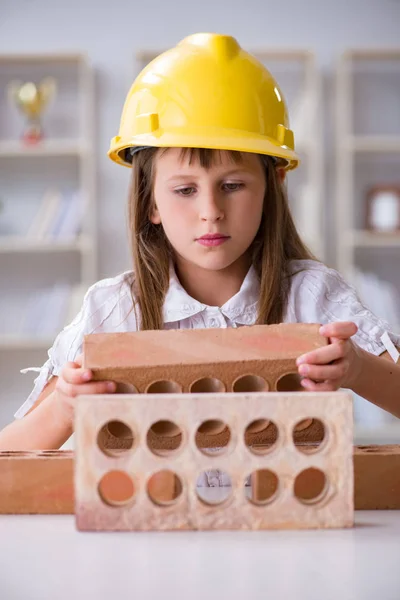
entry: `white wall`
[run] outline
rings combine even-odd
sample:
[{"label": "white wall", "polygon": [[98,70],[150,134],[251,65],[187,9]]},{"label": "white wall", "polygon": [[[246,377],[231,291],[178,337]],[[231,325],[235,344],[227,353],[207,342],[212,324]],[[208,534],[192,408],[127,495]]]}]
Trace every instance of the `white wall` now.
[{"label": "white wall", "polygon": [[[286,0],[282,2],[267,0],[201,0],[197,2],[180,0],[140,0],[63,0],[0,0],[0,52],[17,52],[86,51],[97,72],[97,152],[100,249],[99,247],[99,277],[110,276],[130,266],[127,248],[121,238],[121,231],[125,232],[125,205],[128,171],[116,166],[106,157],[109,141],[117,132],[121,108],[127,91],[138,69],[134,61],[135,52],[141,49],[158,49],[172,46],[189,34],[199,31],[215,31],[234,35],[245,48],[278,46],[307,47],[315,51],[322,68],[326,71],[326,97],[331,101],[331,72],[336,58],[344,48],[354,46],[394,46],[400,44],[400,0]],[[333,151],[329,144],[331,123],[327,120],[328,149],[326,153],[328,192],[332,191]],[[333,117],[329,102],[326,114]]]}]

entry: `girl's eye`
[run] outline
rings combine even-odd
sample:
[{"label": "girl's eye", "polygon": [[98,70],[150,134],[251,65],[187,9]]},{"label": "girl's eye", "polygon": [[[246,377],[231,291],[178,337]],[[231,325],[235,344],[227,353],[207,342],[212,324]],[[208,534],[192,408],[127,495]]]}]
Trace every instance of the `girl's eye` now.
[{"label": "girl's eye", "polygon": [[176,194],[177,193],[183,196],[189,196],[193,194],[195,190],[195,188],[193,187],[184,187],[186,188],[181,188],[176,190]]},{"label": "girl's eye", "polygon": [[240,183],[235,183],[231,182],[233,183],[227,183],[223,184],[223,189],[224,187],[225,191],[231,192],[229,191],[236,191],[242,188],[244,184]]}]

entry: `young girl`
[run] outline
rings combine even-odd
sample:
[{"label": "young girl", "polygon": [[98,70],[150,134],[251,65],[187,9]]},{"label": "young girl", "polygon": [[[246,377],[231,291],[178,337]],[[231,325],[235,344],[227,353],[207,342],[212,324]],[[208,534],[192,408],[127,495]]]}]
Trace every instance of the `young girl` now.
[{"label": "young girl", "polygon": [[33,391],[16,415],[17,419],[0,433],[0,449],[57,449],[72,435],[74,407],[78,394],[101,394],[116,391],[114,382],[91,382],[91,372],[82,368],[82,343],[84,335],[99,332],[126,332],[141,329],[225,327],[286,322],[317,322],[323,324],[320,331],[332,343],[297,359],[304,390],[327,391],[345,387],[400,417],[400,367],[393,362],[400,337],[362,304],[353,290],[338,273],[315,259],[301,241],[289,211],[284,182],[286,171],[297,166],[298,160],[282,94],[271,74],[229,36],[197,33],[148,64],[133,84],[124,106],[119,135],[112,140],[109,155],[116,162],[133,168],[129,204],[129,220],[134,270],[97,283],[89,289],[77,318],[58,335],[36,380]]}]

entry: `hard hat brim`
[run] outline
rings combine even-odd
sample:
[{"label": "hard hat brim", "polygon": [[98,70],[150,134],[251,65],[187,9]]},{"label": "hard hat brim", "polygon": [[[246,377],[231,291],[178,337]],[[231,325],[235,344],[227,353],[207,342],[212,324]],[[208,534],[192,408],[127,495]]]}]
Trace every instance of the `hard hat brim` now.
[{"label": "hard hat brim", "polygon": [[181,131],[164,133],[159,130],[153,134],[147,134],[136,135],[130,139],[122,139],[118,136],[112,139],[108,156],[116,163],[124,166],[131,167],[131,163],[125,159],[125,150],[134,147],[150,147],[167,148],[171,147],[194,148],[201,148],[245,152],[267,155],[282,159],[287,162],[285,169],[290,170],[296,168],[300,162],[298,154],[289,147],[278,145],[268,138],[254,133],[243,135],[243,131],[233,130],[227,130],[221,136],[221,129],[215,130],[211,128],[200,131],[191,131],[186,128],[184,133]]}]

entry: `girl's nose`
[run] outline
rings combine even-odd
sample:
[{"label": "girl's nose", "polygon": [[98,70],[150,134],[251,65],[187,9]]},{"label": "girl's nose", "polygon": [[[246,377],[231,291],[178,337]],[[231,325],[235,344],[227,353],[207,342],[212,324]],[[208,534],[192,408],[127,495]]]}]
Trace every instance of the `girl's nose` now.
[{"label": "girl's nose", "polygon": [[199,213],[202,221],[214,222],[222,220],[224,217],[224,212],[223,207],[221,202],[218,198],[216,193],[210,191],[201,198],[200,203],[200,208]]}]

